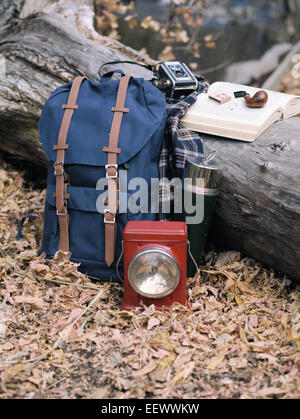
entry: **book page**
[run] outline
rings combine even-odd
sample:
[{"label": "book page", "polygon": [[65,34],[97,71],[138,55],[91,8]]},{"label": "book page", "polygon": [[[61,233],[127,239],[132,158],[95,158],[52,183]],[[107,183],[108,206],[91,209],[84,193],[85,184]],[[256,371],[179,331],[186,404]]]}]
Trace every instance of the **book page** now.
[{"label": "book page", "polygon": [[263,125],[258,133],[259,136],[262,133],[274,123],[281,119],[282,117],[283,112],[281,108],[280,110],[275,111],[274,114],[271,115],[271,117],[269,117]]},{"label": "book page", "polygon": [[[213,125],[231,127],[236,127],[237,125],[241,128],[252,130],[257,130],[268,117],[274,112],[274,108],[268,113],[264,112],[262,113],[255,109],[253,113],[249,115],[249,109],[245,107],[244,100],[243,98],[233,99],[229,102],[222,104],[220,104],[204,93],[199,95],[196,103],[191,106],[182,121],[206,122]],[[226,91],[222,90],[222,92],[229,93]]]},{"label": "book page", "polygon": [[233,139],[251,142],[255,140],[258,134],[259,130],[251,131],[252,130],[239,129],[235,127],[230,127],[230,128],[220,125],[203,123],[198,121],[194,122],[195,121],[185,119],[183,122],[184,126],[192,130],[206,134],[214,135],[228,138]]},{"label": "book page", "polygon": [[231,96],[232,100],[224,104],[220,104],[214,100],[209,98],[207,94],[200,94],[197,101],[189,110],[186,115],[186,119],[190,121],[195,118],[208,121],[215,121],[219,125],[224,125],[230,127],[236,126],[237,123],[241,128],[253,130],[257,130],[264,125],[267,120],[275,114],[278,109],[282,111],[295,96],[273,91],[266,90],[269,96],[268,101],[263,108],[251,108],[247,107],[244,98],[235,98],[233,93],[241,90],[246,91],[252,96],[260,89],[255,87],[225,82],[215,82],[210,87],[208,93],[225,93]]},{"label": "book page", "polygon": [[299,97],[294,97],[289,101],[284,110],[284,118],[288,118],[300,114],[300,97],[298,96]]}]

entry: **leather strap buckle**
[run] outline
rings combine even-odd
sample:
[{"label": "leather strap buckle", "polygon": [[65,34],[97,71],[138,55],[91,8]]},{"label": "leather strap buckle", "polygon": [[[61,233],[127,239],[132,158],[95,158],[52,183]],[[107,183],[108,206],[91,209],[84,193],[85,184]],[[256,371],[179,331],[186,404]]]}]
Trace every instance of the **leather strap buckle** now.
[{"label": "leather strap buckle", "polygon": [[[118,177],[117,171],[118,169],[118,165],[116,164],[108,164],[105,166],[106,172],[106,178],[109,179],[117,179]],[[108,169],[110,168],[115,168],[116,170],[116,174],[114,175],[109,175],[108,173]]]},{"label": "leather strap buckle", "polygon": [[58,217],[59,216],[67,216],[68,214],[67,210],[64,211],[66,212],[61,213],[63,212],[59,212],[58,209],[56,213]]},{"label": "leather strap buckle", "polygon": [[[110,209],[105,209],[104,212],[104,223],[107,224],[115,224],[116,220],[116,215],[109,210]],[[108,214],[109,214],[113,216],[113,220],[108,220],[106,216]]]},{"label": "leather strap buckle", "polygon": [[[64,163],[62,162],[55,162],[54,165],[54,176],[63,176],[64,174]],[[57,170],[59,166],[61,170],[58,174]]]}]

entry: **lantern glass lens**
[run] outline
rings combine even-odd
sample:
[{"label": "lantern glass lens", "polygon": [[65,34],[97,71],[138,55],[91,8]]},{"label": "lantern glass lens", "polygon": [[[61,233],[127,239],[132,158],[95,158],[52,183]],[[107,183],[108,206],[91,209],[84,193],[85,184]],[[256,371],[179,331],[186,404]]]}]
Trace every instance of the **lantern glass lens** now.
[{"label": "lantern glass lens", "polygon": [[128,270],[128,278],[131,285],[135,291],[144,296],[150,298],[161,298],[168,295],[176,289],[180,278],[180,272],[178,264],[176,260],[172,254],[165,250],[160,248],[149,248],[137,254],[130,262]]}]

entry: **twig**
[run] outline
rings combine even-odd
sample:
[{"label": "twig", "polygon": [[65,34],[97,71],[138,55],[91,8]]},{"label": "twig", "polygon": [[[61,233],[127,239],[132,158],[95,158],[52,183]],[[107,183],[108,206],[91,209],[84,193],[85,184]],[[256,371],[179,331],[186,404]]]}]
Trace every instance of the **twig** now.
[{"label": "twig", "polygon": [[55,387],[62,382],[66,380],[67,377],[65,377],[61,379],[52,384],[48,387],[48,390],[53,389],[51,388]]},{"label": "twig", "polygon": [[[87,285],[74,283],[73,282],[56,280],[48,278],[44,278],[44,277],[38,274],[35,274],[36,278],[42,280],[59,284],[69,285],[78,287],[90,289],[94,290],[98,290],[102,289],[100,287]],[[21,272],[18,271],[14,269],[12,273],[14,273],[18,275],[24,276],[32,280],[33,278],[28,275],[28,274]],[[10,262],[9,264],[13,267],[14,267]]]},{"label": "twig", "polygon": [[193,45],[195,42],[200,31],[201,27],[201,25],[199,24],[196,29],[197,30],[194,30],[192,35],[189,41],[185,47],[185,50],[188,51],[193,47]]},{"label": "twig", "polygon": [[18,364],[22,363],[27,364],[27,363],[36,362],[40,361],[49,355],[59,346],[61,342],[67,339],[73,328],[73,327],[79,320],[92,306],[100,298],[103,293],[103,292],[102,288],[99,293],[95,296],[83,312],[69,325],[61,332],[61,336],[59,338],[49,350],[43,354],[32,359],[21,360],[17,361],[7,361],[1,364],[0,363],[0,367],[12,364]]},{"label": "twig", "polygon": [[81,284],[74,283],[67,281],[63,281],[46,278],[41,277],[38,279],[46,280],[44,281],[52,282],[58,284],[70,285],[83,288],[94,290],[100,290],[101,288],[96,286],[92,286]]}]

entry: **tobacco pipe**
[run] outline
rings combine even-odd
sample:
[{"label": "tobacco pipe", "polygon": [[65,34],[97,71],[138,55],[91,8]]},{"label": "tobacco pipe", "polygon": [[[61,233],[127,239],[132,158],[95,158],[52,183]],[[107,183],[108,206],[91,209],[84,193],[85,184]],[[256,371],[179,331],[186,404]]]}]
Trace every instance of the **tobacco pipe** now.
[{"label": "tobacco pipe", "polygon": [[260,108],[264,107],[268,100],[268,93],[263,90],[259,90],[251,97],[248,92],[243,91],[239,92],[235,92],[234,95],[236,98],[240,97],[244,97],[247,106],[251,108]]}]

